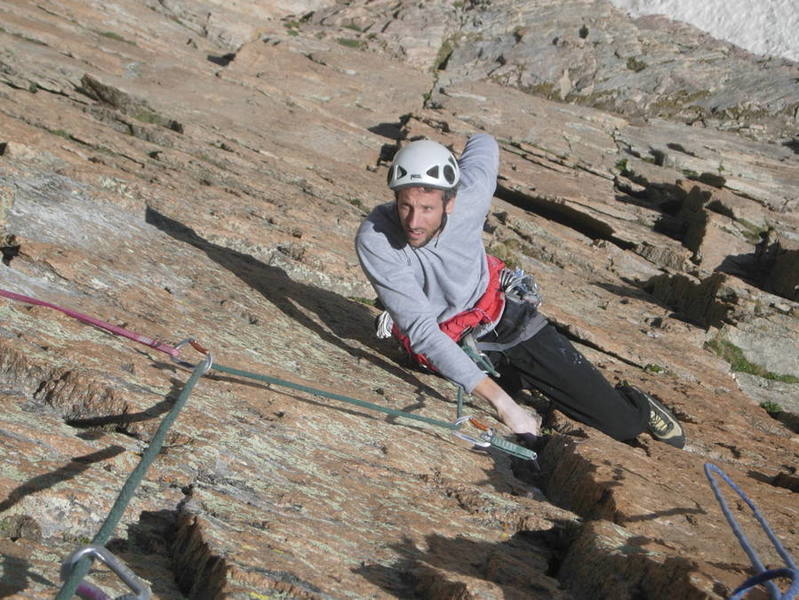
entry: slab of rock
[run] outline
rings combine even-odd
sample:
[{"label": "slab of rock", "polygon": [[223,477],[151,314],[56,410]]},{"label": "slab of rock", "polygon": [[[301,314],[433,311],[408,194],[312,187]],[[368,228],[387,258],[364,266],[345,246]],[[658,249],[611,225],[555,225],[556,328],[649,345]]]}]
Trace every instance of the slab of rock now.
[{"label": "slab of rock", "polygon": [[665,118],[702,127],[708,126],[737,131],[762,140],[774,138],[789,142],[795,128],[799,100],[794,83],[799,67],[790,60],[755,56],[731,44],[717,40],[691,26],[654,15],[632,19],[606,1],[576,0],[556,4],[515,0],[455,3],[373,2],[364,0],[318,10],[310,18],[310,32],[335,37],[350,28],[349,37],[372,50],[386,51],[423,69],[437,70],[441,83],[489,80],[552,99],[590,105],[636,118]]},{"label": "slab of rock", "polygon": [[[497,194],[483,232],[489,250],[535,274],[544,289],[544,312],[613,383],[628,381],[659,397],[684,424],[689,443],[682,453],[645,435],[626,445],[551,413],[541,472],[500,452],[475,450],[438,427],[220,371],[201,379],[108,546],[163,598],[203,597],[542,598],[634,597],[641,589],[657,596],[671,580],[686,597],[723,598],[750,573],[702,475],[703,462],[719,463],[754,498],[789,548],[796,551],[796,422],[768,415],[762,397],[788,408],[795,384],[751,382],[706,345],[722,331],[756,363],[768,335],[785,357],[762,360],[770,370],[793,364],[797,301],[775,288],[790,284],[796,226],[796,155],[788,144],[755,142],[734,133],[626,116],[537,97],[484,79],[498,44],[520,46],[496,72],[508,81],[526,46],[623,70],[623,88],[667,67],[627,68],[628,59],[653,56],[642,34],[592,45],[600,32],[640,30],[644,22],[606,21],[570,24],[583,3],[566,4],[560,13],[537,3],[400,4],[307,2],[307,4],[126,2],[16,4],[3,10],[0,128],[6,150],[0,157],[0,286],[83,312],[162,341],[197,337],[222,365],[305,384],[447,423],[456,417],[455,390],[440,378],[409,368],[398,348],[373,336],[374,297],[355,256],[351,239],[367,211],[392,197],[385,187],[386,168],[397,147],[416,136],[432,137],[460,151],[470,132],[487,130],[501,141],[501,170]],[[46,309],[0,299],[0,451],[3,463],[0,520],[0,593],[50,599],[57,592],[59,561],[93,536],[145,447],[184,386],[189,372],[163,354]],[[742,249],[721,247],[742,237],[775,280],[712,270]],[[593,83],[582,69],[539,60],[530,68],[552,64],[558,95],[575,99]],[[751,59],[704,39],[722,65],[750,65],[739,81],[755,81]],[[742,121],[751,134],[782,125],[776,102],[765,116]],[[89,577],[111,595],[125,592],[116,577],[99,567]],[[508,435],[485,405],[467,397],[465,410]],[[732,237],[714,242],[715,228],[688,230],[690,209]],[[525,29],[533,15],[558,32],[558,43]],[[791,65],[763,67],[777,89]],[[663,98],[688,87],[664,80]],[[634,100],[644,107],[661,93],[651,89]],[[719,128],[741,121],[740,114],[717,117]],[[711,195],[697,204],[688,199],[694,187]],[[477,31],[496,32],[496,41],[467,37]],[[524,394],[521,399],[545,411],[546,401]],[[776,562],[768,547],[757,545],[768,563]],[[181,356],[193,362],[200,356],[185,347]]]}]

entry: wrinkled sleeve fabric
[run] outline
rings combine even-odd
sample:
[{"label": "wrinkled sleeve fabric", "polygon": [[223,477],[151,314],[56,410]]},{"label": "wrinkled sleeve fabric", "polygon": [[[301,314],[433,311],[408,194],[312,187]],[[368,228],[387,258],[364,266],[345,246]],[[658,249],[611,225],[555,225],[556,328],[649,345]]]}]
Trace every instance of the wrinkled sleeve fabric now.
[{"label": "wrinkled sleeve fabric", "polygon": [[499,148],[494,137],[487,134],[476,134],[470,137],[458,162],[461,170],[461,180],[458,195],[458,209],[464,208],[468,217],[474,218],[477,225],[482,228],[483,221],[489,210],[496,189],[499,166]]}]

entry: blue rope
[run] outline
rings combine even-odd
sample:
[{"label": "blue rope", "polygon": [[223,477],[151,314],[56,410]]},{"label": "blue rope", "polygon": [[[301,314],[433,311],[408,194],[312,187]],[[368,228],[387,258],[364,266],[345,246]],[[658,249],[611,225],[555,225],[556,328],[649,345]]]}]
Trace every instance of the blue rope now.
[{"label": "blue rope", "polygon": [[[710,463],[705,463],[704,470],[722,510],[736,537],[758,573],[747,580],[733,592],[729,600],[742,600],[751,589],[763,583],[770,591],[772,600],[796,600],[799,596],[799,570],[793,559],[780,542],[757,507],[737,485],[718,467]],[[766,570],[728,506],[722,495],[714,475],[719,475],[746,503],[787,566],[783,568]],[[783,594],[772,580],[778,578],[786,578],[792,581],[790,586]]]}]

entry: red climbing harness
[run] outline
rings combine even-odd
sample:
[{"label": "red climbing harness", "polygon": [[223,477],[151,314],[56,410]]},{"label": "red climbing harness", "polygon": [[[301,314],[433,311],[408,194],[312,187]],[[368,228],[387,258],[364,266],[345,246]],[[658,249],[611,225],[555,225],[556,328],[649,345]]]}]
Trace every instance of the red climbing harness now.
[{"label": "red climbing harness", "polygon": [[[499,259],[490,255],[486,255],[489,274],[489,281],[485,292],[473,307],[462,312],[439,324],[441,331],[456,342],[460,341],[464,334],[478,325],[496,322],[501,317],[505,304],[505,297],[500,282],[500,273],[506,265]],[[412,350],[410,340],[398,327],[395,322],[392,328],[392,336],[398,340],[411,358],[418,364],[434,371],[436,370],[425,355],[416,353]]]}]

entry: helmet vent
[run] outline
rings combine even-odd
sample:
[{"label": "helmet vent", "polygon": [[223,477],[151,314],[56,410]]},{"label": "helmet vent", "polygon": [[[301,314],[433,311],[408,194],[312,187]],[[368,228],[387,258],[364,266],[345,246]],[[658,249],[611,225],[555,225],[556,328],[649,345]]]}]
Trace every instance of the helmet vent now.
[{"label": "helmet vent", "polygon": [[452,166],[448,165],[444,165],[443,171],[444,177],[449,184],[453,184],[455,180],[455,171]]},{"label": "helmet vent", "polygon": [[439,177],[439,168],[437,165],[432,167],[426,171],[426,175],[433,178],[434,179],[438,179]]}]

